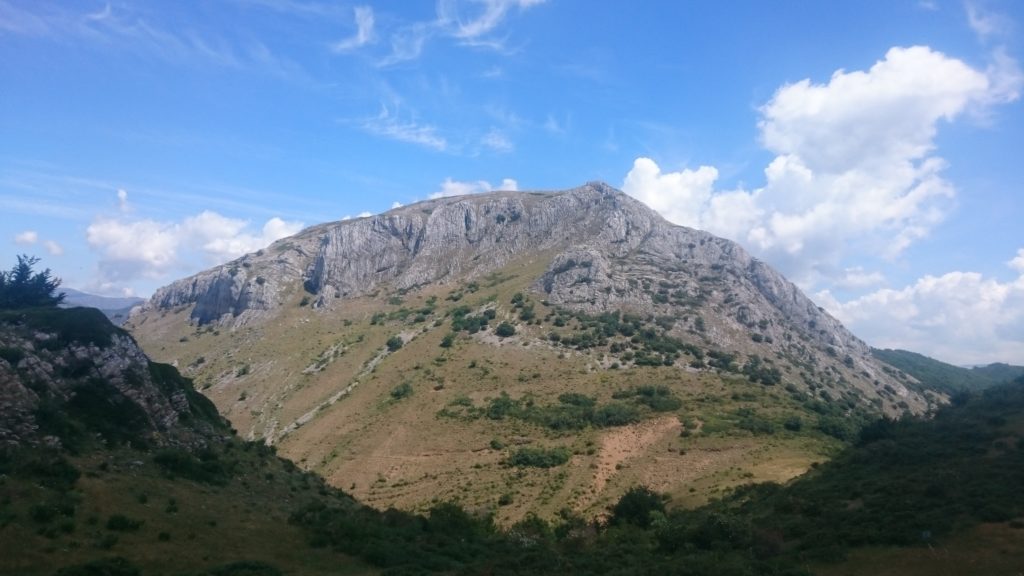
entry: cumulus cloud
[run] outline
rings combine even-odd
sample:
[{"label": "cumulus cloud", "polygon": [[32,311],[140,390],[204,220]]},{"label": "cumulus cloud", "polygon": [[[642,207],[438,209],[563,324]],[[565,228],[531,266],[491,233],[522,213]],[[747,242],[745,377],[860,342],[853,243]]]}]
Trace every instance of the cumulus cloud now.
[{"label": "cumulus cloud", "polygon": [[493,186],[488,182],[484,180],[472,181],[456,181],[449,177],[442,182],[441,187],[438,191],[429,196],[430,200],[445,197],[491,192],[494,191],[518,191],[518,184],[516,180],[509,178],[503,179],[499,185]]},{"label": "cumulus cloud", "polygon": [[38,232],[31,230],[27,230],[20,233],[16,234],[14,240],[16,244],[21,245],[30,245],[36,243],[38,240]]},{"label": "cumulus cloud", "polygon": [[1020,273],[1024,274],[1024,248],[1018,250],[1017,255],[1007,263],[1010,267]]},{"label": "cumulus cloud", "polygon": [[999,361],[1024,362],[1024,249],[1008,264],[1022,275],[1006,283],[974,272],[952,272],[939,276],[926,276],[901,289],[881,289],[845,303],[837,301],[829,291],[821,291],[814,298],[853,331],[876,347],[909,349],[955,364],[983,364]]},{"label": "cumulus cloud", "polygon": [[372,42],[375,38],[374,27],[375,21],[372,7],[366,6],[356,6],[354,9],[354,17],[357,29],[354,35],[338,42],[330,46],[334,52],[347,52],[363,46]]},{"label": "cumulus cloud", "polygon": [[738,241],[807,287],[823,279],[842,280],[844,259],[853,251],[896,257],[941,222],[952,204],[955,188],[941,176],[946,162],[934,154],[936,133],[941,123],[1016,98],[1020,87],[1005,70],[1017,67],[1012,59],[984,72],[927,47],[891,48],[883,58],[866,71],[836,71],[826,84],[806,80],[782,86],[760,110],[759,126],[762,145],[776,156],[765,169],[765,186],[751,190],[716,191],[717,169],[708,166],[665,173],[651,158],[638,158],[624,180],[623,190],[647,203],[676,223],[702,228]]},{"label": "cumulus cloud", "polygon": [[[25,246],[34,245],[40,242],[39,234],[33,230],[26,230],[15,235],[14,240],[15,244]],[[63,246],[52,240],[43,240],[42,245],[51,256],[62,256],[64,252]]]},{"label": "cumulus cloud", "polygon": [[695,170],[686,169],[678,172],[662,172],[661,168],[650,158],[638,158],[624,180],[623,190],[646,204],[674,223],[691,227],[701,227],[702,219],[714,191],[714,184],[718,177],[718,171],[714,167],[702,166]]},{"label": "cumulus cloud", "polygon": [[100,254],[99,267],[99,285],[107,289],[140,279],[163,279],[170,273],[187,264],[215,265],[259,249],[278,239],[297,233],[304,226],[298,222],[288,222],[276,217],[268,220],[257,233],[249,232],[250,225],[248,221],[226,217],[210,210],[178,221],[159,221],[151,219],[135,219],[100,217],[94,220],[86,230],[86,238],[89,246]]}]

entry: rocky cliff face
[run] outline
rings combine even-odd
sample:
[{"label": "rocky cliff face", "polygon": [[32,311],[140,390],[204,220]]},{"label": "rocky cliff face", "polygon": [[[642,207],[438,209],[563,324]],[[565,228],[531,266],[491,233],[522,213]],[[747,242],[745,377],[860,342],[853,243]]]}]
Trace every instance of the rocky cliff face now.
[{"label": "rocky cliff face", "polygon": [[212,404],[200,395],[170,367],[152,363],[128,334],[114,327],[97,309],[75,308],[69,309],[6,311],[0,314],[0,446],[75,443],[99,439],[107,443],[197,446],[225,433],[226,429]]},{"label": "rocky cliff face", "polygon": [[808,385],[815,379],[850,385],[892,409],[924,410],[928,401],[888,375],[864,343],[806,297],[796,286],[733,242],[696,230],[672,225],[638,201],[600,182],[567,191],[544,193],[497,193],[433,200],[401,208],[376,216],[315,226],[253,254],[174,283],[158,291],[146,305],[142,315],[190,306],[192,323],[235,327],[273,317],[278,309],[301,298],[326,314],[353,298],[380,293],[403,293],[420,287],[472,281],[525,257],[549,263],[531,288],[552,305],[591,314],[622,310],[658,319],[670,335],[705,346],[783,362]]}]

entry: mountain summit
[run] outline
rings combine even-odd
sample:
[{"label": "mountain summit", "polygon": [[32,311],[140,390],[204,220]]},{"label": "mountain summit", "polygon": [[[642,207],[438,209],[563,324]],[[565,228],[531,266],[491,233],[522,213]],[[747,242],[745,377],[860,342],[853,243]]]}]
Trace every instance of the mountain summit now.
[{"label": "mountain summit", "polygon": [[[283,452],[340,483],[381,479],[431,486],[457,467],[457,455],[488,453],[479,466],[510,462],[505,440],[473,445],[472,437],[504,436],[529,444],[551,440],[550,430],[582,430],[581,462],[591,455],[599,472],[611,462],[614,468],[577,498],[583,508],[596,501],[624,461],[601,460],[610,429],[630,425],[639,455],[665,439],[684,422],[712,437],[718,424],[756,434],[769,430],[799,431],[801,419],[818,421],[816,431],[842,438],[856,414],[922,412],[943,400],[874,357],[867,346],[780,274],[729,240],[669,223],[642,203],[603,183],[557,192],[501,192],[430,200],[365,218],[316,225],[259,251],[161,288],[127,324],[148,352],[193,376],[242,433],[279,444]],[[356,494],[385,505],[429,501],[418,489],[360,491]],[[576,415],[559,425],[534,408]],[[656,483],[679,484],[679,478],[660,478],[656,464],[644,465]],[[678,413],[678,419],[661,418],[654,404]],[[627,410],[629,417],[607,419],[604,410]],[[540,437],[519,424],[548,429]],[[658,382],[648,390],[636,384]]]}]

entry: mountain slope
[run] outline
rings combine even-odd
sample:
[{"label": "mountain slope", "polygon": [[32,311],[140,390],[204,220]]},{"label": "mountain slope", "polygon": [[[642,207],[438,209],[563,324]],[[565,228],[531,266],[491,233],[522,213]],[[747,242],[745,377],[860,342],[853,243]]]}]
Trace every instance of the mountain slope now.
[{"label": "mountain slope", "polygon": [[[750,256],[735,243],[669,223],[637,201],[598,182],[565,192],[491,194],[434,200],[396,209],[378,216],[315,226],[262,250],[160,289],[127,325],[148,353],[188,373],[246,437],[274,442],[283,453],[375,506],[426,509],[434,498],[458,498],[512,520],[534,511],[553,516],[564,505],[595,515],[632,485],[641,482],[698,502],[747,477],[784,480],[826,457],[872,413],[920,412],[943,400],[940,394],[917,392],[886,372],[867,347],[774,270]],[[571,455],[549,469],[517,465],[521,450],[537,447]]]},{"label": "mountain slope", "polygon": [[312,501],[358,508],[340,492],[329,492],[321,481],[273,455],[265,446],[244,443],[235,438],[213,406],[171,367],[150,362],[128,334],[112,325],[98,310],[89,308],[0,310],[0,573],[20,576],[109,574],[126,576],[144,574],[208,575],[281,574],[280,569],[306,574],[373,573],[368,568],[344,555],[307,548],[303,532],[286,524],[290,516]]},{"label": "mountain slope", "polygon": [[939,391],[951,395],[964,390],[977,390],[1012,381],[1024,374],[1024,367],[998,363],[982,366],[967,368],[951,365],[917,353],[903,350],[879,349],[872,349],[872,355],[902,372],[895,373],[896,377],[911,381],[915,379],[925,388]]},{"label": "mountain slope", "polygon": [[67,307],[87,307],[99,309],[116,325],[121,325],[128,317],[133,308],[145,302],[144,298],[130,297],[103,297],[64,287],[65,299],[63,305]]}]

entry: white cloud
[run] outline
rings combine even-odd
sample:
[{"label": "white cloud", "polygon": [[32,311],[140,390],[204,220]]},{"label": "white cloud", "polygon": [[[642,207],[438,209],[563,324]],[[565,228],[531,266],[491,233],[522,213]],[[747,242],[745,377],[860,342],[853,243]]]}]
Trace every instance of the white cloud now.
[{"label": "white cloud", "polygon": [[122,189],[117,189],[117,196],[119,204],[119,209],[123,212],[128,210],[128,203],[127,205],[128,194],[126,190]]},{"label": "white cloud", "polygon": [[[30,245],[34,245],[40,241],[38,233],[33,230],[26,230],[15,235],[14,240],[15,244],[25,246]],[[53,240],[46,240],[41,243],[49,254],[55,256],[61,256],[64,252],[63,247]]]},{"label": "white cloud", "polygon": [[419,22],[397,28],[390,35],[391,50],[390,54],[378,62],[378,66],[389,66],[418,58],[423,52],[428,41],[438,36],[454,38],[462,45],[473,47],[485,47],[501,52],[507,52],[504,38],[496,38],[492,35],[506,20],[513,9],[525,10],[540,4],[545,0],[440,0],[437,4],[436,17],[433,21]]},{"label": "white cloud", "polygon": [[1024,363],[1024,249],[1010,264],[1023,275],[1012,281],[1003,282],[972,272],[951,272],[938,277],[926,276],[901,289],[882,289],[845,303],[839,302],[827,290],[816,294],[815,299],[853,331],[875,347],[909,349],[955,364],[980,364],[998,361]]},{"label": "white cloud", "polygon": [[975,2],[967,1],[965,7],[969,25],[981,41],[986,41],[994,37],[1000,36],[1008,32],[1010,26],[1008,20],[1002,15],[988,11],[981,7]]},{"label": "white cloud", "polygon": [[372,42],[375,38],[374,27],[375,21],[372,7],[366,6],[356,6],[354,9],[354,16],[357,27],[356,33],[352,36],[336,43],[331,47],[334,52],[347,52],[363,46]]},{"label": "white cloud", "polygon": [[415,144],[439,151],[443,151],[447,149],[448,144],[445,138],[439,135],[435,126],[420,124],[414,121],[403,121],[398,119],[386,106],[382,106],[380,113],[375,117],[364,120],[360,124],[365,131],[374,135],[404,142]]},{"label": "white cloud", "polygon": [[59,256],[63,255],[64,251],[63,247],[55,241],[51,240],[47,240],[43,242],[43,245],[49,254],[53,256]]},{"label": "white cloud", "polygon": [[463,19],[460,13],[460,3],[453,0],[441,0],[438,5],[438,18],[440,22],[451,23],[452,27],[451,34],[457,38],[466,39],[477,39],[491,32],[500,25],[512,8],[525,9],[543,3],[544,0],[478,0],[468,5],[479,8],[469,19]]},{"label": "white cloud", "polygon": [[373,215],[374,214],[368,211],[366,211],[359,213],[356,218],[364,218],[369,217]]},{"label": "white cloud", "polygon": [[257,234],[248,232],[249,223],[244,220],[229,218],[212,211],[206,211],[178,222],[147,219],[134,219],[98,217],[87,227],[86,238],[90,248],[100,253],[99,268],[99,285],[108,290],[138,279],[160,279],[188,263],[195,265],[214,265],[262,248],[276,240],[297,233],[302,227],[301,223],[284,221],[277,217],[269,219]]},{"label": "white cloud", "polygon": [[1008,266],[1020,273],[1024,275],[1024,248],[1018,250],[1016,257],[1007,262]]},{"label": "white cloud", "polygon": [[[946,162],[933,154],[938,124],[1016,97],[1018,82],[1002,80],[992,69],[981,71],[926,47],[891,48],[883,59],[865,71],[836,71],[824,85],[805,80],[781,87],[760,110],[761,143],[777,155],[765,170],[765,186],[753,190],[715,191],[717,171],[711,166],[664,173],[652,159],[637,158],[622,189],[652,206],[672,222],[702,228],[738,241],[807,287],[822,279],[842,280],[845,258],[856,251],[895,257],[942,221],[956,192],[952,185],[941,177]],[[1010,58],[1000,69],[1016,69],[1016,63]]]},{"label": "white cloud", "polygon": [[551,134],[561,136],[567,134],[569,121],[561,122],[552,115],[548,114],[544,123],[543,124],[543,129]]},{"label": "white cloud", "polygon": [[834,285],[839,288],[848,289],[861,289],[880,285],[885,283],[885,277],[880,271],[867,271],[859,266],[847,268],[843,271],[843,276],[836,281]]},{"label": "white cloud", "polygon": [[484,180],[472,181],[458,181],[454,180],[449,177],[442,182],[440,190],[430,195],[429,198],[434,199],[453,196],[458,196],[496,191],[518,191],[518,184],[516,180],[508,178],[503,179],[499,185],[493,186],[488,182]]},{"label": "white cloud", "polygon": [[703,213],[707,211],[707,205],[713,193],[713,186],[718,177],[717,169],[707,166],[702,166],[696,170],[687,169],[677,172],[663,173],[658,165],[651,159],[642,157],[635,160],[632,170],[627,174],[623,186],[624,191],[640,200],[674,223],[691,227],[700,227]]},{"label": "white cloud", "polygon": [[394,201],[391,206],[391,209],[395,209],[400,208],[404,205],[400,202],[396,201]]},{"label": "white cloud", "polygon": [[30,245],[36,243],[38,240],[38,232],[31,230],[27,230],[17,234],[14,239],[14,242],[19,245]]},{"label": "white cloud", "polygon": [[502,131],[496,128],[492,128],[489,132],[485,134],[481,140],[481,143],[485,146],[497,152],[510,152],[514,149],[514,145]]}]

